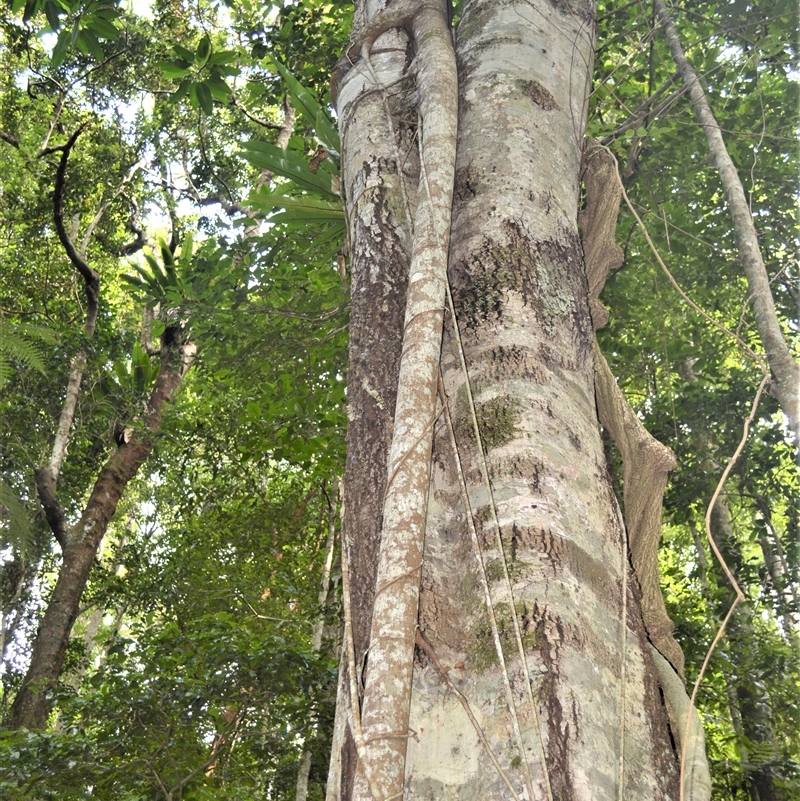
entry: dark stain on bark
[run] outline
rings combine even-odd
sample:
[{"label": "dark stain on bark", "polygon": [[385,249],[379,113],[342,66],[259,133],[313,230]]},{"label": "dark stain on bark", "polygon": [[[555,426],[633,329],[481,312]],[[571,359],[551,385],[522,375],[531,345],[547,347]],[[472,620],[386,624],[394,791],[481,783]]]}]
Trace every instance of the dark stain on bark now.
[{"label": "dark stain on bark", "polygon": [[661,794],[658,798],[671,799],[679,797],[679,758],[672,735],[655,667],[650,656],[649,642],[641,617],[641,593],[633,571],[629,567],[628,592],[628,635],[634,637],[644,656],[644,717],[651,722],[651,728],[654,746],[650,751],[655,761],[651,768],[645,765],[641,768],[658,777],[662,783]]},{"label": "dark stain on bark", "polygon": [[[502,395],[481,403],[476,403],[475,410],[482,445],[486,453],[515,439],[520,430],[517,426],[520,414],[519,404],[516,399],[506,395]],[[468,403],[459,403],[454,425],[457,441],[465,441],[475,448],[474,424]]]},{"label": "dark stain on bark", "polygon": [[504,527],[503,536],[516,539],[521,546],[535,553],[549,567],[555,577],[567,572],[579,580],[581,586],[588,587],[606,606],[615,607],[620,594],[617,582],[612,580],[604,563],[594,558],[572,541],[556,534],[549,529],[526,527],[512,524],[510,532]]},{"label": "dark stain on bark", "polygon": [[541,385],[545,380],[545,375],[537,354],[528,347],[516,345],[501,345],[483,353],[478,367],[481,381],[494,382],[507,380],[510,375],[516,380],[530,380]]},{"label": "dark stain on bark", "polygon": [[589,23],[594,27],[595,21],[595,8],[594,3],[590,0],[549,0],[550,5],[561,14],[578,18],[585,23]]},{"label": "dark stain on bark", "polygon": [[477,196],[477,182],[470,165],[457,169],[455,176],[454,187],[454,202],[464,202],[472,199]]},{"label": "dark stain on bark", "polygon": [[559,676],[559,642],[565,639],[560,622],[556,620],[556,627],[560,637],[558,642],[549,641],[545,632],[545,618],[546,610],[542,609],[538,617],[537,628],[541,644],[539,652],[545,670],[539,693],[539,698],[546,709],[547,727],[548,731],[546,760],[554,801],[569,801],[573,798],[568,745],[575,733],[570,731],[570,724],[564,720],[564,712],[558,692]]},{"label": "dark stain on bark", "polygon": [[590,357],[592,329],[588,303],[588,290],[580,241],[575,231],[563,231],[557,239],[535,240],[519,221],[506,221],[502,226],[503,242],[485,238],[479,248],[466,259],[451,265],[450,276],[456,313],[459,322],[466,330],[476,330],[486,324],[502,319],[510,292],[519,293],[525,305],[532,310],[545,335],[555,338],[563,328],[570,330],[575,341],[576,362],[583,363]]},{"label": "dark stain on bark", "polygon": [[539,81],[521,80],[516,83],[523,94],[531,100],[535,104],[544,110],[549,111],[558,109],[559,107],[554,97]]}]

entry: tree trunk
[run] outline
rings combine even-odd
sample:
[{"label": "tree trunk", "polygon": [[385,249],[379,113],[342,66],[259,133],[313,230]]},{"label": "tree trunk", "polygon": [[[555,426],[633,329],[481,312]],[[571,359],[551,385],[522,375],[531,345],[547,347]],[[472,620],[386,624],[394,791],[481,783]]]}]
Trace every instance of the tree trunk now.
[{"label": "tree trunk", "polygon": [[[168,327],[162,339],[162,366],[149,400],[149,410],[142,435],[123,442],[101,469],[81,518],[75,526],[63,526],[63,512],[52,508],[45,510],[48,521],[62,517],[61,528],[64,533],[62,566],[51,598],[39,627],[33,649],[30,666],[12,706],[7,724],[9,728],[43,729],[46,725],[52,702],[52,694],[62,669],[71,631],[79,611],[81,598],[100,544],[127,485],[148,457],[153,447],[153,436],[159,428],[165,404],[170,402],[193,358],[195,346],[173,342],[176,332],[174,327]],[[41,480],[47,468],[43,468],[37,479]]]},{"label": "tree trunk", "polygon": [[[343,146],[343,169],[351,236],[353,304],[348,400],[350,420],[344,518],[352,597],[353,662],[358,698],[347,698],[350,680],[342,680],[327,800],[413,797],[435,799],[678,799],[678,762],[659,688],[668,661],[656,666],[642,619],[638,581],[630,568],[622,520],[606,469],[595,401],[589,294],[577,224],[583,134],[594,49],[594,8],[590,3],[472,1],[465,4],[457,35],[459,117],[449,267],[452,307],[445,306],[439,399],[418,402],[418,451],[431,419],[435,422],[421,566],[412,548],[380,587],[381,607],[391,608],[393,594],[418,581],[419,608],[407,629],[394,618],[390,630],[374,601],[380,547],[400,500],[389,498],[399,467],[389,467],[403,327],[410,233],[417,234],[431,193],[427,188],[425,81],[436,80],[420,57],[428,32],[418,24],[423,3],[397,0],[381,14],[377,5],[356,4],[357,36],[334,76]],[[382,710],[372,699],[403,695],[405,670],[413,670],[408,722],[374,725]],[[398,667],[386,670],[389,639],[417,643]],[[421,107],[417,109],[406,65],[412,62]],[[690,785],[686,799],[707,798]],[[433,326],[427,337],[435,346],[441,333]],[[422,134],[414,137],[413,122],[419,112]],[[389,764],[382,753],[406,754]]]},{"label": "tree trunk", "polygon": [[[771,721],[772,716],[764,681],[765,677],[753,657],[755,637],[752,609],[746,600],[738,605],[727,627],[727,637],[729,641],[729,657],[736,670],[734,707],[739,716],[741,729],[750,747],[742,749],[743,760],[742,766],[752,797],[761,801],[789,801],[784,788],[785,780],[775,762],[781,754]],[[743,561],[741,551],[734,533],[727,499],[723,495],[716,501],[711,518],[711,531],[731,571],[736,575]],[[726,608],[719,611],[724,615],[733,598],[732,592],[726,600]]]},{"label": "tree trunk", "polygon": [[687,87],[695,115],[706,136],[710,155],[719,172],[731,216],[738,257],[747,281],[755,322],[774,381],[774,393],[789,421],[796,443],[800,446],[800,366],[793,356],[782,331],[775,308],[768,274],[764,262],[755,226],[743,185],[725,144],[720,127],[714,116],[699,78],[685,54],[676,29],[663,0],[654,0],[654,9],[665,32],[673,58],[683,81]]}]

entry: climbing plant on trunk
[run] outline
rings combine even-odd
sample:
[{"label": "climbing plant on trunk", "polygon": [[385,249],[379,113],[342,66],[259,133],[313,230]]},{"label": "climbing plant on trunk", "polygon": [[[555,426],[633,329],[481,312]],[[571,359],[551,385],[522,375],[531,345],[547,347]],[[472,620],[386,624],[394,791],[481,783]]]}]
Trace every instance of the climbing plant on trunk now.
[{"label": "climbing plant on trunk", "polygon": [[[424,2],[357,3],[355,36],[332,76],[340,123],[352,277],[348,458],[344,495],[344,563],[350,612],[327,799],[399,799],[406,790],[424,797],[655,799],[679,797],[679,763],[673,747],[685,730],[700,738],[680,682],[682,655],[653,601],[660,489],[641,485],[625,503],[657,525],[654,533],[632,543],[633,571],[629,568],[626,532],[605,465],[596,404],[589,283],[595,303],[606,274],[587,279],[583,253],[598,252],[594,242],[580,243],[577,223],[586,112],[596,34],[592,3],[466,3],[455,33],[459,119],[447,115],[454,97],[445,4]],[[702,748],[692,747],[682,781],[686,799],[709,797]],[[594,234],[600,251],[613,249],[615,201]],[[621,413],[616,422],[632,442],[644,439]],[[444,185],[455,158],[452,207]],[[432,237],[434,246],[426,250],[428,274],[420,272],[420,252]],[[450,221],[449,255],[441,248]],[[654,474],[672,466],[668,457]]]}]

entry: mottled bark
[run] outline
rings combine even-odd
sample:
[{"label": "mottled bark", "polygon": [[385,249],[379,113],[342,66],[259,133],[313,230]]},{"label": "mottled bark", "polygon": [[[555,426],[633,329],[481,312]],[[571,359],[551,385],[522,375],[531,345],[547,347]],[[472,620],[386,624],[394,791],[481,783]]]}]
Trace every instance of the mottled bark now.
[{"label": "mottled bark", "polygon": [[774,392],[784,412],[787,416],[796,441],[800,445],[800,366],[791,353],[781,330],[750,207],[739,175],[725,145],[721,130],[714,116],[699,78],[685,54],[677,31],[667,10],[664,0],[654,0],[654,8],[664,29],[672,55],[682,79],[688,90],[695,115],[706,136],[711,157],[719,172],[731,216],[738,256],[747,280],[749,296],[759,335],[774,379],[773,384]]},{"label": "mottled bark", "polygon": [[[417,443],[433,418],[434,436],[422,562],[412,548],[401,555],[380,592],[387,607],[397,587],[414,594],[419,580],[418,633],[408,722],[393,719],[378,730],[381,749],[394,737],[397,754],[407,748],[402,783],[377,775],[375,799],[400,798],[501,800],[527,798],[649,801],[679,797],[677,760],[641,610],[639,588],[629,570],[621,515],[608,478],[595,402],[589,290],[577,228],[580,164],[595,33],[593,4],[472,0],[465,5],[457,34],[459,118],[449,269],[454,315],[446,313],[440,364],[446,415],[421,402],[417,409]],[[350,544],[353,624],[357,669],[366,653],[366,694],[374,663],[385,667],[384,636],[404,639],[408,628],[374,627],[365,652],[373,599],[383,494],[396,472],[387,463],[401,328],[382,346],[392,374],[367,348],[376,342],[375,328],[386,324],[379,293],[363,278],[386,270],[386,204],[362,201],[368,190],[386,185],[385,172],[370,186],[365,168],[386,144],[381,93],[363,92],[375,77],[392,92],[405,92],[402,34],[392,44],[380,39],[349,54],[356,66],[340,70],[339,113],[345,148],[343,163],[353,250],[354,310],[348,395],[350,408],[345,533]],[[366,782],[350,780],[357,758],[353,749],[334,745],[327,800],[370,798]],[[368,723],[381,715],[347,694],[348,679],[342,678],[336,730],[341,738],[348,710]],[[398,202],[417,213],[424,200],[424,175]],[[401,667],[384,678],[388,695],[405,692],[405,678]],[[377,9],[358,4],[356,18],[369,29]],[[414,4],[398,2],[394,22],[418,36],[400,10]],[[352,128],[361,112],[366,126]],[[360,278],[363,296],[354,297]]]},{"label": "mottled bark", "polygon": [[11,708],[7,724],[9,728],[41,729],[45,727],[51,706],[51,697],[62,668],[71,631],[79,611],[80,601],[99,547],[125,488],[149,455],[153,446],[153,436],[159,429],[165,404],[171,400],[193,358],[194,346],[190,344],[168,343],[176,336],[175,328],[168,328],[162,341],[162,366],[150,398],[143,431],[128,442],[123,442],[101,469],[81,518],[76,524],[65,529],[62,564],[54,591],[39,628],[33,648],[30,666]]}]

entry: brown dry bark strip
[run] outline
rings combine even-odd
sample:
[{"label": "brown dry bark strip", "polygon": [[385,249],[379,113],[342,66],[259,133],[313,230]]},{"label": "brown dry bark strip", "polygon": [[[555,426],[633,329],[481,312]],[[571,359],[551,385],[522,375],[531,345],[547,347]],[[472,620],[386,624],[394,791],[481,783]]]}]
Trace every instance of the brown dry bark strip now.
[{"label": "brown dry bark strip", "polygon": [[[632,564],[642,593],[642,618],[650,639],[682,677],[684,669],[684,655],[673,636],[674,626],[667,613],[659,583],[658,549],[660,537],[662,500],[669,472],[676,464],[673,452],[650,435],[624,397],[594,337],[595,390],[600,421],[617,444],[623,461],[625,518]],[[607,323],[608,314],[598,299],[609,272],[621,266],[623,253],[615,241],[616,224],[623,185],[618,181],[616,160],[605,146],[590,142],[584,151],[584,178],[588,205],[579,220],[582,228],[591,313],[595,330]]]}]

